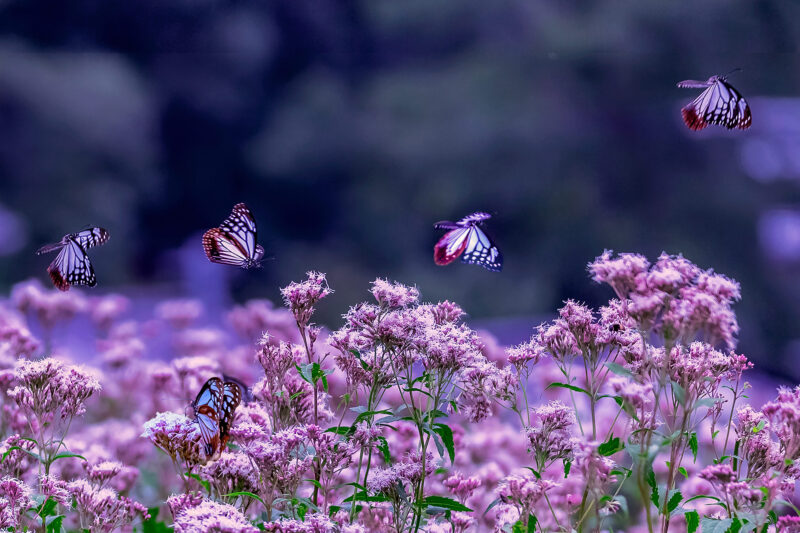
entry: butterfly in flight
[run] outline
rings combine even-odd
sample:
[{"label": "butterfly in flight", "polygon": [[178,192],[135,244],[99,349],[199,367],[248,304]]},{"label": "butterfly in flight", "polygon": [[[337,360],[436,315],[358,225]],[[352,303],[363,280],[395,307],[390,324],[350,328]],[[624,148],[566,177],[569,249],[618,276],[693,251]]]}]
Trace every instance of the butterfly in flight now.
[{"label": "butterfly in flight", "polygon": [[210,261],[217,263],[247,268],[258,267],[264,255],[264,249],[256,243],[257,232],[255,220],[249,208],[243,203],[239,203],[234,206],[231,215],[217,228],[213,228],[205,232],[202,239],[204,250]]},{"label": "butterfly in flight", "polygon": [[225,448],[230,437],[229,433],[236,407],[241,403],[242,391],[239,384],[231,381],[224,381],[217,377],[211,377],[202,387],[192,404],[195,415],[195,420],[199,427],[205,453],[208,458],[217,458]]},{"label": "butterfly in flight", "polygon": [[728,129],[738,128],[744,130],[751,126],[752,118],[750,108],[743,96],[732,85],[727,82],[727,76],[717,76],[710,77],[707,81],[686,80],[678,83],[678,87],[685,88],[701,88],[705,89],[698,97],[689,104],[682,108],[682,116],[685,123],[690,129],[695,131],[703,129],[710,124],[722,125]]},{"label": "butterfly in flight", "polygon": [[71,285],[83,285],[92,287],[96,286],[96,276],[86,250],[92,247],[101,245],[108,241],[110,235],[106,229],[98,227],[92,227],[76,233],[65,235],[60,242],[46,245],[37,251],[37,255],[60,250],[57,256],[50,264],[47,269],[53,283],[60,291],[68,291]]},{"label": "butterfly in flight", "polygon": [[467,216],[456,222],[444,221],[438,222],[433,226],[437,229],[445,229],[449,230],[437,243],[434,248],[434,260],[437,265],[447,265],[460,256],[463,263],[476,264],[489,270],[498,272],[502,270],[503,260],[502,255],[497,247],[480,227],[491,215],[481,212],[477,212]]}]

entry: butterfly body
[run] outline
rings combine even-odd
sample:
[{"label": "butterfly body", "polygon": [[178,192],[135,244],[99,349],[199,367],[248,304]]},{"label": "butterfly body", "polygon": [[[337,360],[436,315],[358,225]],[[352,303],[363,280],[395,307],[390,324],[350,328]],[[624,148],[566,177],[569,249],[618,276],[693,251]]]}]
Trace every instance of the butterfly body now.
[{"label": "butterfly body", "polygon": [[437,229],[445,229],[449,230],[437,243],[434,248],[434,262],[438,265],[446,265],[451,263],[460,256],[463,263],[479,265],[491,271],[501,271],[503,263],[502,255],[497,247],[480,227],[482,223],[492,217],[487,213],[477,212],[467,216],[456,222],[446,221],[438,222],[433,226]]},{"label": "butterfly body", "polygon": [[108,241],[110,235],[106,229],[98,227],[93,227],[82,231],[66,235],[57,243],[49,244],[42,247],[37,251],[37,255],[60,250],[57,256],[50,264],[47,269],[53,283],[59,290],[66,291],[73,285],[96,286],[96,276],[86,250],[92,247],[101,245]]},{"label": "butterfly body", "polygon": [[233,208],[231,215],[217,228],[212,228],[205,233],[202,240],[205,253],[211,262],[246,268],[259,267],[264,255],[264,248],[256,243],[257,233],[255,220],[249,208],[243,203],[238,203]]},{"label": "butterfly body", "polygon": [[750,127],[752,123],[752,116],[749,106],[741,93],[730,84],[725,76],[712,76],[707,81],[687,80],[678,83],[678,87],[685,88],[701,88],[705,89],[696,99],[682,108],[682,117],[688,128],[696,131],[703,129],[710,124],[720,125],[730,129],[738,128],[743,130]]},{"label": "butterfly body", "polygon": [[241,401],[242,394],[240,384],[230,381],[224,381],[217,377],[211,377],[202,387],[192,404],[195,415],[195,421],[199,427],[206,457],[215,458],[219,456],[225,448],[230,436],[229,432],[233,419],[235,410]]}]

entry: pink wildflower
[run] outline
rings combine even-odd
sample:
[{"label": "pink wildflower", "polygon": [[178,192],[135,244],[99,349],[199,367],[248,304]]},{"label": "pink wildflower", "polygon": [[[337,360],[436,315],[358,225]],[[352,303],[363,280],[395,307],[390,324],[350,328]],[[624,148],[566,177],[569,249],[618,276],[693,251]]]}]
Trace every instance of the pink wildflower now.
[{"label": "pink wildflower", "polygon": [[419,299],[419,291],[414,287],[410,287],[397,283],[392,283],[378,277],[373,283],[371,291],[376,300],[382,308],[393,309],[404,307],[417,303]]},{"label": "pink wildflower", "polygon": [[260,531],[255,527],[233,506],[208,500],[200,497],[188,499],[184,495],[170,497],[167,502],[173,514],[175,533],[189,533],[213,531],[217,533],[256,533]]},{"label": "pink wildflower", "polygon": [[294,282],[280,290],[285,304],[293,314],[297,323],[303,326],[307,326],[314,311],[314,307],[319,300],[331,294],[333,290],[329,288],[324,274],[311,271],[307,273],[308,279],[299,283]]},{"label": "pink wildflower", "polygon": [[204,463],[205,459],[202,454],[200,443],[200,431],[197,424],[183,415],[168,412],[166,413],[159,413],[153,418],[144,424],[144,430],[141,436],[148,438],[151,442],[169,455],[174,462],[179,458],[190,465]]},{"label": "pink wildflower", "polygon": [[471,497],[477,488],[481,486],[481,479],[475,476],[465,477],[463,473],[457,471],[457,473],[447,478],[443,483],[456,497],[463,505]]}]

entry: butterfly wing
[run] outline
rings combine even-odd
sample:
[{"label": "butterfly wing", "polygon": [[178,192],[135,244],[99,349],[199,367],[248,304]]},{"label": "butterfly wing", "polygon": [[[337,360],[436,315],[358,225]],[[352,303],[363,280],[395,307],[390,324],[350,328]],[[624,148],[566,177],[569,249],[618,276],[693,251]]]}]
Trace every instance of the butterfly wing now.
[{"label": "butterfly wing", "polygon": [[256,242],[257,232],[255,220],[249,208],[243,203],[238,203],[233,208],[231,215],[220,225],[220,229],[236,242],[241,248],[245,256],[249,258],[254,258],[258,252]]},{"label": "butterfly wing", "polygon": [[452,262],[464,251],[467,246],[468,237],[471,227],[458,227],[447,232],[437,243],[434,248],[434,262],[438,265],[446,265]]},{"label": "butterfly wing", "polygon": [[461,260],[464,263],[479,265],[491,271],[498,272],[502,270],[503,260],[502,255],[496,246],[481,228],[476,225],[469,228],[469,232],[466,240],[466,245]]},{"label": "butterfly wing", "polygon": [[71,285],[81,285],[93,287],[96,285],[96,278],[95,273],[88,256],[83,248],[74,240],[69,237],[57,256],[49,266],[47,270],[55,286],[62,291],[68,291]]},{"label": "butterfly wing", "polygon": [[752,118],[749,106],[743,96],[731,85],[721,78],[715,81],[706,89],[691,103],[682,109],[682,116],[687,126],[694,131],[700,130],[711,124],[721,125],[729,129],[737,128],[746,130],[751,124]]},{"label": "butterfly wing", "polygon": [[247,258],[244,254],[240,246],[219,228],[212,228],[205,233],[202,240],[205,253],[210,261],[222,264],[242,267],[246,264]]},{"label": "butterfly wing", "polygon": [[237,382],[227,381],[224,384],[221,407],[219,413],[220,450],[224,449],[229,439],[229,433],[234,417],[235,408],[240,404],[242,397],[242,391],[241,387]]},{"label": "butterfly wing", "polygon": [[215,455],[220,448],[220,422],[219,411],[222,404],[223,381],[216,377],[212,377],[203,386],[192,404],[195,414],[195,418],[200,430],[202,440],[205,452],[208,457]]},{"label": "butterfly wing", "polygon": [[77,233],[71,236],[82,248],[86,249],[103,244],[109,240],[110,234],[103,228],[97,227],[93,227]]},{"label": "butterfly wing", "polygon": [[264,249],[256,243],[257,237],[257,230],[255,220],[249,208],[242,202],[234,206],[232,212],[219,227],[207,231],[203,238],[204,248],[209,259],[213,262],[248,268],[259,262],[264,257]]}]

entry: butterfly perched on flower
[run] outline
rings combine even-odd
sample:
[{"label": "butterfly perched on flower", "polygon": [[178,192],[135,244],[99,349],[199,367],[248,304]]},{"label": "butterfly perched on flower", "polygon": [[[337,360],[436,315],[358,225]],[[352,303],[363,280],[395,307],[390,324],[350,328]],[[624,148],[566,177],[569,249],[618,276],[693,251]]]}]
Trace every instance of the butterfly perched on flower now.
[{"label": "butterfly perched on flower", "polygon": [[729,129],[738,128],[743,130],[751,127],[752,117],[749,106],[744,98],[727,80],[727,76],[711,76],[707,81],[686,80],[678,83],[678,87],[685,88],[706,88],[699,96],[689,104],[682,108],[682,117],[687,126],[692,130],[700,130],[711,124],[721,125]]},{"label": "butterfly perched on flower", "polygon": [[224,381],[217,377],[212,377],[205,383],[192,403],[195,416],[195,420],[199,427],[206,456],[210,458],[218,457],[225,448],[229,439],[229,433],[236,407],[240,404],[242,396],[242,389],[238,383],[231,381]]},{"label": "butterfly perched on flower", "polygon": [[482,212],[477,212],[469,215],[456,222],[444,221],[438,222],[433,226],[437,229],[445,229],[449,230],[437,243],[434,248],[434,260],[437,265],[447,265],[460,256],[463,263],[476,264],[492,271],[501,271],[503,263],[502,255],[497,247],[480,226],[492,216]]},{"label": "butterfly perched on flower", "polygon": [[222,223],[218,228],[213,228],[205,232],[202,239],[204,250],[210,261],[217,263],[247,268],[258,267],[264,255],[264,249],[256,243],[257,233],[255,220],[249,208],[243,203],[239,203],[234,206],[231,214]]},{"label": "butterfly perched on flower", "polygon": [[86,250],[92,247],[101,245],[108,241],[110,235],[106,229],[98,227],[92,227],[79,232],[65,235],[58,243],[49,244],[42,247],[37,251],[37,255],[60,250],[57,256],[50,264],[47,269],[53,283],[60,291],[68,291],[71,285],[83,285],[92,287],[96,286],[96,276]]}]

